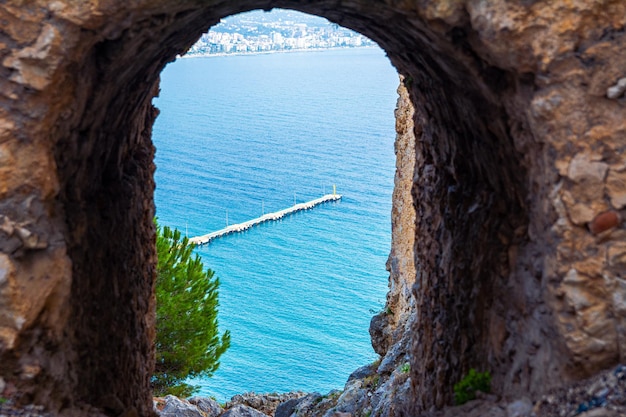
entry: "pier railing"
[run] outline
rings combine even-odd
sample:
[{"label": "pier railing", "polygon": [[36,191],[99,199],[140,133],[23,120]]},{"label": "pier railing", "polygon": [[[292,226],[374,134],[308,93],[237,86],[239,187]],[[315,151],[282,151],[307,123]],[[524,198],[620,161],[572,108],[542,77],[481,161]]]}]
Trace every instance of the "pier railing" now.
[{"label": "pier railing", "polygon": [[325,195],[317,199],[306,202],[296,204],[291,207],[275,212],[265,214],[257,218],[241,223],[228,226],[223,229],[200,236],[190,238],[188,242],[195,244],[200,245],[209,244],[212,240],[234,233],[243,232],[257,225],[270,221],[280,220],[286,216],[302,210],[307,210],[324,203],[333,201],[337,201],[341,199],[342,195],[333,193]]}]

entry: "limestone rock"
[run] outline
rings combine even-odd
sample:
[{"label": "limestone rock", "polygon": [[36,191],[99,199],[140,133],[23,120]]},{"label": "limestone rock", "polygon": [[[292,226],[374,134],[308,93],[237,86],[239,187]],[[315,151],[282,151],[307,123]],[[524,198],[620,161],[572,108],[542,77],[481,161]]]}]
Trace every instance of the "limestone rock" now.
[{"label": "limestone rock", "polygon": [[606,94],[609,99],[616,99],[623,95],[626,90],[626,78],[621,78],[616,84],[608,88]]},{"label": "limestone rock", "polygon": [[230,401],[225,404],[226,409],[234,407],[236,405],[243,405],[248,406],[268,415],[273,415],[280,404],[294,399],[299,399],[305,396],[306,394],[302,392],[274,393],[270,394],[261,394],[250,392],[246,393],[233,396]]},{"label": "limestone rock", "polygon": [[575,198],[570,192],[564,192],[562,198],[562,199],[566,206],[569,217],[574,224],[579,225],[583,225],[592,221],[596,215],[602,211],[605,207],[602,202],[594,203],[581,202]]},{"label": "limestone rock", "polygon": [[391,330],[388,316],[385,312],[381,312],[372,317],[369,328],[370,337],[372,346],[377,354],[384,356],[392,343],[392,330]]},{"label": "limestone rock", "polygon": [[201,411],[206,414],[206,417],[216,417],[220,415],[224,411],[218,402],[211,398],[201,397],[192,397],[188,399],[189,403],[194,405]]},{"label": "limestone rock", "polygon": [[61,35],[56,27],[45,24],[35,44],[31,47],[26,48],[20,51],[13,56],[8,57],[2,62],[5,67],[12,68],[16,70],[11,79],[18,83],[24,84],[37,90],[42,90],[52,81],[53,73],[61,59],[61,55],[54,49],[60,49],[61,39]]},{"label": "limestone rock", "polygon": [[612,244],[609,248],[608,253],[608,257],[609,265],[617,270],[626,271],[626,242],[617,242]]},{"label": "limestone rock", "polygon": [[[398,337],[394,336],[396,329],[403,328],[407,320],[414,312],[414,302],[411,292],[411,288],[415,281],[416,274],[414,249],[415,245],[415,227],[416,213],[411,192],[414,180],[416,163],[416,135],[419,131],[420,127],[414,124],[415,110],[411,102],[406,84],[408,80],[401,76],[401,83],[398,89],[399,96],[394,114],[396,118],[396,139],[394,147],[396,155],[396,167],[391,215],[392,233],[391,249],[386,265],[389,272],[389,291],[384,311],[386,317],[382,321],[387,323],[388,329],[375,332],[377,341],[372,338],[374,349],[379,354],[384,355],[390,344],[396,343]],[[369,327],[376,327],[376,323],[372,322]]]},{"label": "limestone rock", "polygon": [[351,374],[348,378],[348,382],[354,379],[363,379],[371,376],[375,374],[376,373],[375,366],[373,365],[366,365],[359,368],[353,372]]},{"label": "limestone rock", "polygon": [[602,184],[608,170],[608,164],[594,160],[587,154],[579,153],[571,160],[568,172],[568,177],[575,182],[585,182],[591,184]]},{"label": "limestone rock", "polygon": [[220,416],[225,417],[267,417],[267,415],[253,408],[243,405],[239,404],[229,409]]},{"label": "limestone rock", "polygon": [[397,341],[391,347],[383,358],[382,358],[377,370],[378,374],[383,375],[389,375],[396,369],[409,361],[409,355],[411,338],[409,329],[412,322],[408,321],[403,328],[398,329],[401,335]]},{"label": "limestone rock", "polygon": [[621,209],[626,207],[626,170],[620,171],[610,170],[609,173],[606,184],[606,187],[612,204],[615,209]]},{"label": "limestone rock", "polygon": [[355,414],[356,411],[364,408],[367,397],[366,390],[364,389],[362,380],[355,379],[347,383],[343,391],[337,400],[337,404],[325,413],[323,417],[331,417],[338,413],[342,413]]},{"label": "limestone rock", "polygon": [[[326,395],[323,396],[318,393],[311,393],[299,399],[292,412],[291,417],[318,417],[323,416],[326,412],[337,404],[337,400],[342,393],[336,391],[332,391]],[[288,407],[284,410],[280,412],[288,412]]]},{"label": "limestone rock", "polygon": [[296,398],[285,401],[278,405],[274,414],[274,417],[289,417],[293,415],[296,411],[297,405],[301,402],[302,398]]},{"label": "limestone rock", "polygon": [[381,417],[393,417],[401,415],[407,404],[405,399],[410,395],[411,387],[411,381],[407,374],[399,372],[395,372],[387,379],[378,387],[374,387],[374,391],[370,398],[371,414]]},{"label": "limestone rock", "polygon": [[506,417],[530,417],[532,412],[533,404],[528,398],[523,398],[507,405],[506,410]]},{"label": "limestone rock", "polygon": [[205,417],[203,413],[199,409],[199,408],[188,402],[171,395],[167,395],[164,399],[165,403],[164,407],[159,413],[159,417]]}]

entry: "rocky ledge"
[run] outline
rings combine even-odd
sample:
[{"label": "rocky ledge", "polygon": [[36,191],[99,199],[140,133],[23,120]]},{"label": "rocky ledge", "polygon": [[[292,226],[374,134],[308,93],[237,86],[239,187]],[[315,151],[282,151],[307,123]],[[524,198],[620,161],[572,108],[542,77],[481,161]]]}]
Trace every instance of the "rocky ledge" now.
[{"label": "rocky ledge", "polygon": [[[400,366],[387,375],[379,374],[380,362],[359,369],[352,374],[343,391],[334,390],[327,394],[295,392],[283,394],[261,394],[249,393],[235,396],[223,406],[211,398],[195,397],[185,400],[171,396],[155,399],[155,406],[160,417],[368,417],[397,416],[406,414],[396,404],[389,402],[388,398],[402,398],[404,390],[409,390],[410,382],[406,366]],[[615,417],[626,416],[626,366],[622,365],[586,380],[549,392],[534,403],[527,397],[513,400],[501,398],[495,395],[478,393],[478,399],[457,407],[448,407],[440,411],[423,413],[421,417]],[[394,390],[394,396],[390,395],[390,390]]]},{"label": "rocky ledge", "polygon": [[[228,403],[220,404],[212,398],[193,397],[186,400],[171,396],[153,399],[155,410],[160,417],[358,417],[406,416],[406,412],[394,402],[390,402],[389,398],[402,398],[410,384],[406,366],[400,366],[388,375],[380,375],[381,363],[375,363],[359,369],[353,373],[342,391],[334,390],[325,395],[300,392],[263,394],[249,393],[234,396]],[[478,399],[457,407],[447,407],[443,410],[424,413],[419,417],[626,417],[626,366],[620,365],[592,378],[549,392],[534,402],[527,398],[507,399],[494,395],[477,393]],[[0,404],[0,417],[55,417],[40,406],[17,407],[9,400]],[[100,413],[94,412],[87,415],[102,417]]]}]

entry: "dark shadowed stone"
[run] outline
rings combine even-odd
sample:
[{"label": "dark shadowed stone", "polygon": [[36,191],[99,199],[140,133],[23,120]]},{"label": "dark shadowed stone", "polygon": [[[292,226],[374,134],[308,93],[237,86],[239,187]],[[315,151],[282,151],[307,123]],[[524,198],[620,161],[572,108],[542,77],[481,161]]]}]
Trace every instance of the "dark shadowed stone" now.
[{"label": "dark shadowed stone", "polygon": [[349,379],[348,377],[348,382],[355,379],[363,379],[372,375],[375,374],[375,370],[373,366],[371,365],[367,365],[359,368],[350,374]]},{"label": "dark shadowed stone", "polygon": [[398,342],[390,346],[386,354],[382,359],[378,367],[377,372],[380,374],[390,374],[395,369],[409,360],[408,353],[409,352],[411,336],[409,332],[406,332]]},{"label": "dark shadowed stone", "polygon": [[280,404],[277,408],[275,412],[274,417],[290,417],[295,411],[297,406],[302,402],[303,398],[296,399],[292,399],[284,402]]},{"label": "dark shadowed stone", "polygon": [[391,344],[392,340],[391,330],[389,326],[389,318],[385,312],[382,312],[372,317],[370,324],[369,331],[371,338],[371,343],[373,348],[376,353],[384,357]]}]

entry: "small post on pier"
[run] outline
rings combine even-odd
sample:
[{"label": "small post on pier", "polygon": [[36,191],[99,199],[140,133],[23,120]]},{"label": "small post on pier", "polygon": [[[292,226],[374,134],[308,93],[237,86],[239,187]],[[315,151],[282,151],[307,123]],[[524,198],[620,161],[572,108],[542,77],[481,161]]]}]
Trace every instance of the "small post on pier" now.
[{"label": "small post on pier", "polygon": [[337,185],[333,184],[333,196],[336,196],[336,186]]}]

